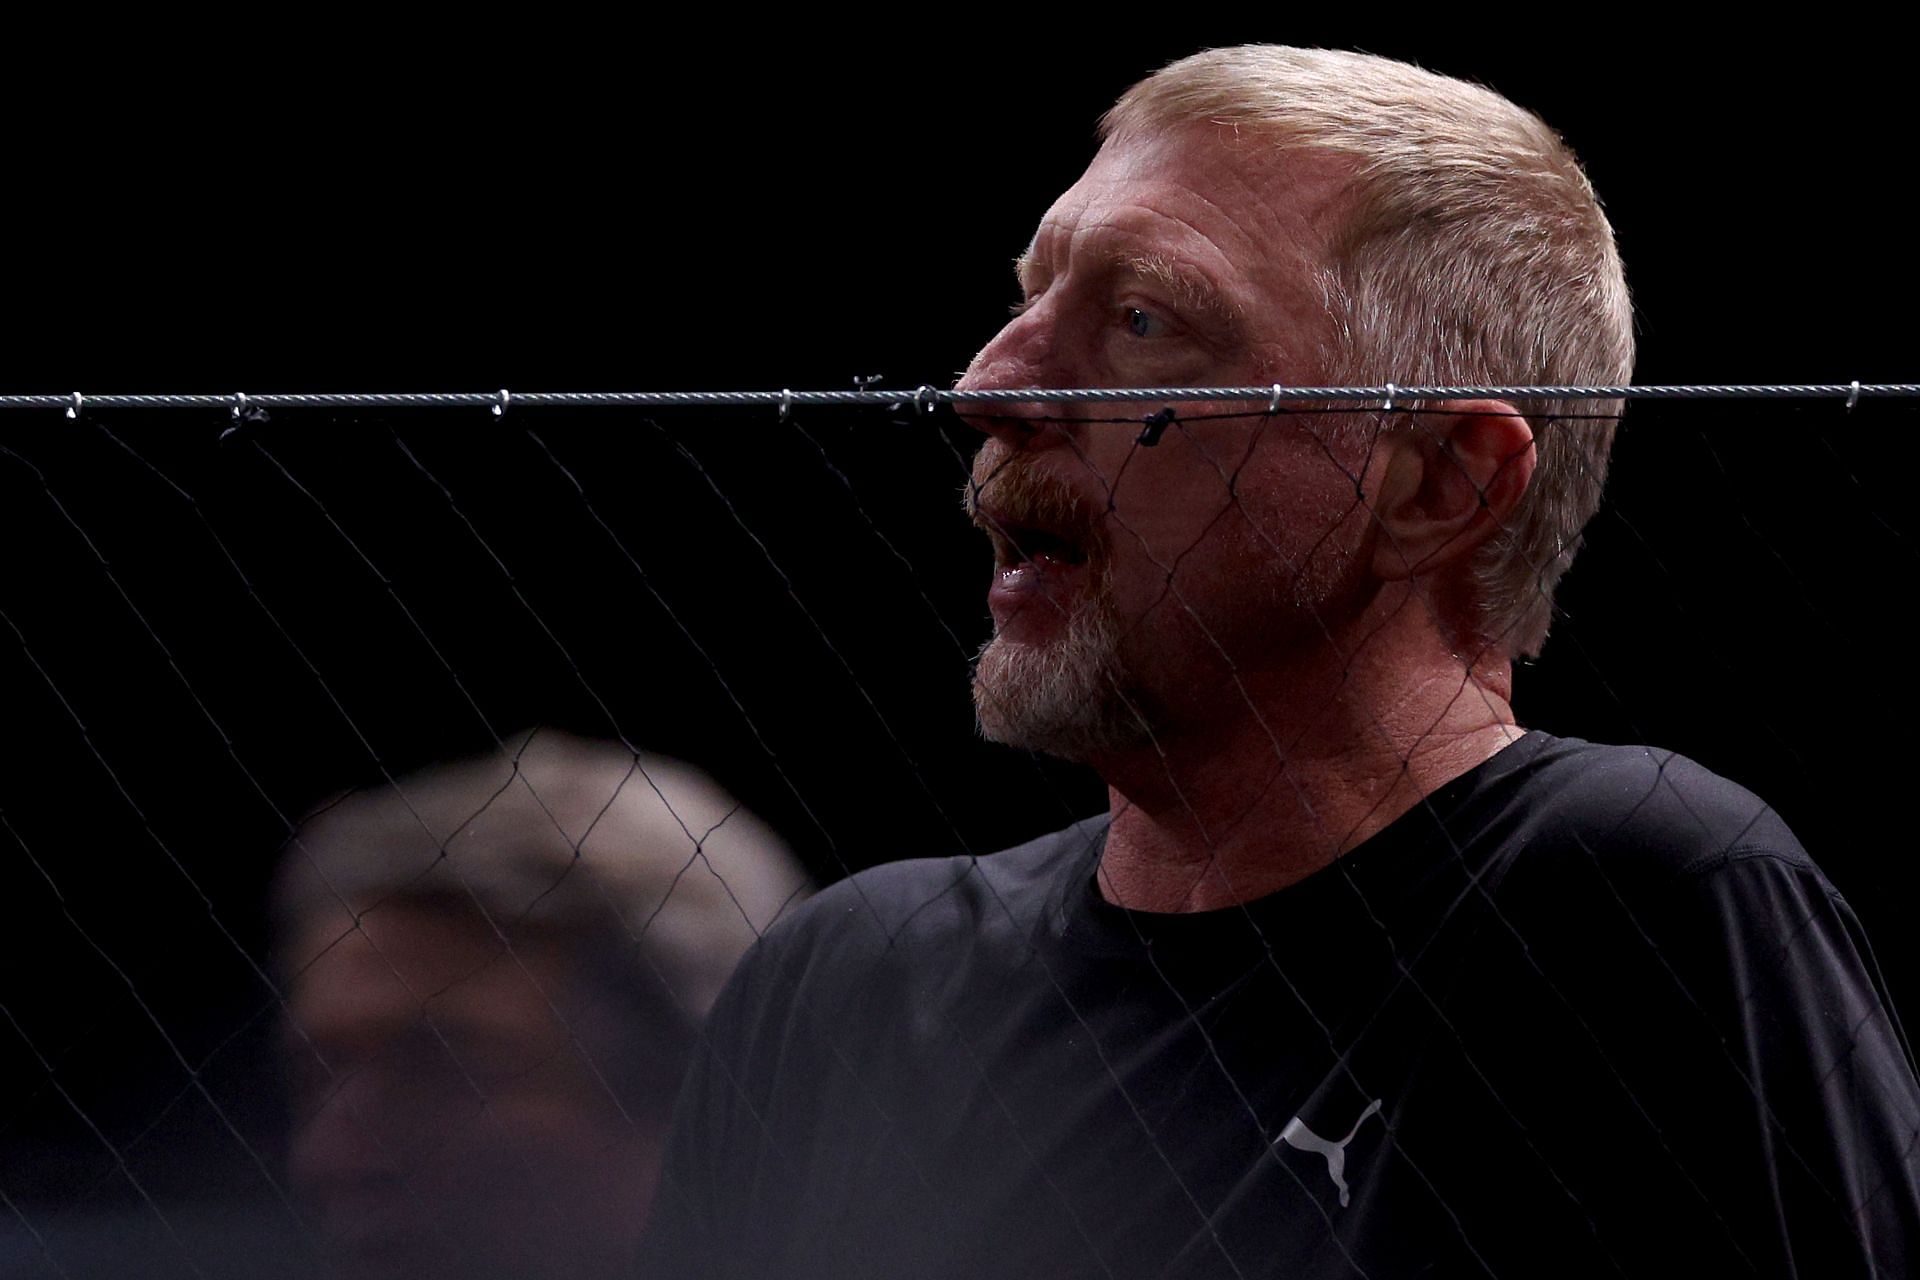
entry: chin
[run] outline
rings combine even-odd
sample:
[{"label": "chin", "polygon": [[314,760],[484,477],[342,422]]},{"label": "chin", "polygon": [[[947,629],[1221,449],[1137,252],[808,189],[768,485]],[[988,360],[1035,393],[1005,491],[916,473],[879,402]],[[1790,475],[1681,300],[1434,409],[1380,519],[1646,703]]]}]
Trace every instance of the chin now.
[{"label": "chin", "polygon": [[1088,763],[1151,740],[1152,733],[1132,696],[1114,645],[1102,642],[1112,635],[1097,625],[1083,629],[1078,618],[1069,635],[1047,644],[1017,643],[998,636],[984,648],[976,662],[972,690],[979,733],[988,740],[1078,763]]}]

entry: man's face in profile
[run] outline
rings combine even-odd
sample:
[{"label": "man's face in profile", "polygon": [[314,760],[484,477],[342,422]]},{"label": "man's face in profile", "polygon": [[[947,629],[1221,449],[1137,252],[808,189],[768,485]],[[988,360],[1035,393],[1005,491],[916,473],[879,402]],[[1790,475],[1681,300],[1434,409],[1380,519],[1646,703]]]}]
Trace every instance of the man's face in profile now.
[{"label": "man's face in profile", "polygon": [[[1327,615],[1353,594],[1367,520],[1355,487],[1364,459],[1312,419],[1259,418],[1266,405],[1196,405],[1151,448],[1137,446],[1138,420],[1097,423],[1134,412],[1133,405],[996,405],[1006,417],[968,416],[990,434],[974,462],[976,518],[996,542],[996,579],[989,598],[997,631],[977,666],[976,703],[988,736],[1087,760],[1143,739],[1140,714],[1154,727],[1205,716],[1222,683],[1210,673],[1276,661],[1292,646],[1323,642]],[[1337,158],[1278,154],[1211,126],[1150,135],[1124,134],[1106,143],[1084,176],[1049,209],[1020,265],[1023,309],[975,358],[959,388],[1310,385],[1328,367],[1331,332],[1319,272],[1347,170]]]},{"label": "man's face in profile", "polygon": [[363,914],[359,930],[314,927],[293,954],[318,956],[291,984],[286,1049],[292,1070],[295,1113],[290,1162],[296,1192],[318,1219],[321,1236],[349,1274],[385,1276],[617,1275],[650,1197],[657,1137],[622,1115],[582,1050],[579,1009],[562,1025],[573,991],[567,953],[553,942],[517,939],[511,954],[475,912],[390,905]]}]

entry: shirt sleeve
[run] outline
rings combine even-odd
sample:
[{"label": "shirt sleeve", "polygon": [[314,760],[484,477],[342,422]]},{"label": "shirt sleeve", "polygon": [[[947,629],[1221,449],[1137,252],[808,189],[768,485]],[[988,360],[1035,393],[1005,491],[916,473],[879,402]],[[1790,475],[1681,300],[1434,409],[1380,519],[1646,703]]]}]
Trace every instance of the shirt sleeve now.
[{"label": "shirt sleeve", "polygon": [[1848,904],[1809,863],[1765,852],[1737,851],[1688,876],[1680,905],[1690,928],[1661,940],[1682,986],[1708,1017],[1747,1097],[1733,1099],[1752,1135],[1742,1147],[1760,1152],[1759,1169],[1735,1171],[1750,1202],[1740,1214],[1755,1235],[1753,1256],[1777,1259],[1780,1275],[1832,1277],[1905,1276],[1920,1251],[1920,1090],[1910,1049],[1860,924]]}]

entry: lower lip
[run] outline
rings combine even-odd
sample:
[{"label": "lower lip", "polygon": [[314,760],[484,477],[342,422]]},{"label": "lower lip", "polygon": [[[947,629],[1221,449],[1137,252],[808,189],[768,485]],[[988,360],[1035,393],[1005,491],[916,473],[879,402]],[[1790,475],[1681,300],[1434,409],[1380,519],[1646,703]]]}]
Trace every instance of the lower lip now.
[{"label": "lower lip", "polygon": [[1090,577],[1086,562],[1071,562],[1042,557],[997,568],[988,601],[998,633],[1005,634],[1012,630],[1026,628],[1050,629],[1069,618],[1077,601],[1086,590]]}]

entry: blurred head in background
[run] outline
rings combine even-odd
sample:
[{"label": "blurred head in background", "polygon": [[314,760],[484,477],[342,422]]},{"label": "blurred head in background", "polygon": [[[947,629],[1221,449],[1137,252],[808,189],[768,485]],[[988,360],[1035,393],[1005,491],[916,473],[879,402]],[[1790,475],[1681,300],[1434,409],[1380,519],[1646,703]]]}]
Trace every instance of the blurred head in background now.
[{"label": "blurred head in background", "polygon": [[805,875],[779,838],[702,773],[688,765],[545,729],[511,740],[496,754],[437,767],[323,806],[288,845],[274,892],[276,952],[289,1012],[284,1040],[294,1099],[291,1176],[341,1271],[358,1275],[623,1275],[651,1200],[671,1104],[703,1017],[743,951],[806,887]]}]

